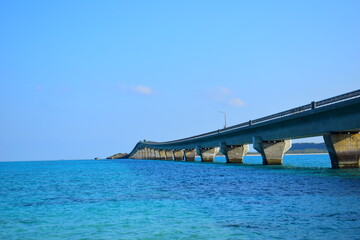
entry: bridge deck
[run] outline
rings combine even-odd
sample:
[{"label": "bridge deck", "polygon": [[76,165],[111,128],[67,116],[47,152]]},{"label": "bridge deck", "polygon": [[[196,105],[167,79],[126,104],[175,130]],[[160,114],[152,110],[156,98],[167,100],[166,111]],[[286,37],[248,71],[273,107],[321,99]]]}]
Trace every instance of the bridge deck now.
[{"label": "bridge deck", "polygon": [[[328,148],[334,153],[330,156],[338,162],[340,154],[346,158],[351,155],[351,166],[360,165],[360,135],[353,136],[330,137],[326,137],[331,134],[356,133],[360,132],[360,90],[352,92],[295,108],[275,114],[236,125],[226,128],[178,140],[163,142],[142,141],[137,144],[129,155],[134,156],[138,151],[148,148],[155,150],[174,150],[197,149],[208,149],[220,148],[225,152],[227,147],[236,146],[240,146],[252,143],[256,144],[256,148],[263,155],[263,159],[267,159],[265,152],[273,152],[269,155],[274,156],[280,152],[280,155],[275,159],[266,160],[266,162],[281,162],[283,154],[292,144],[288,141],[292,139],[320,136],[324,136]],[[348,147],[338,144],[336,139],[344,139],[340,141],[350,144]],[[274,144],[267,144],[264,150],[265,142],[274,142]],[[276,154],[273,149],[280,149]]]}]

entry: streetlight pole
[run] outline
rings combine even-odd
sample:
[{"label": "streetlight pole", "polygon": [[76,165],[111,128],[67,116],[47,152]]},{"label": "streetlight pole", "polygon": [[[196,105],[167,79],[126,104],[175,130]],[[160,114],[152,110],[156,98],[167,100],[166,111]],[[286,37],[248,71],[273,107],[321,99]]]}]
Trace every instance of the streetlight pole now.
[{"label": "streetlight pole", "polygon": [[226,128],[226,124],[227,126],[226,121],[226,113],[222,111],[217,111],[219,112],[223,114],[224,114],[224,128]]}]

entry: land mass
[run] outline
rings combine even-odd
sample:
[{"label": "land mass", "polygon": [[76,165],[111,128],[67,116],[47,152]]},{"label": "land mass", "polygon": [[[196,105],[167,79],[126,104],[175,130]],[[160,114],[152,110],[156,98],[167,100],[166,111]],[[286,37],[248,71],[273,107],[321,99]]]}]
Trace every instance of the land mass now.
[{"label": "land mass", "polygon": [[326,143],[293,143],[291,148],[287,153],[287,154],[298,153],[326,153],[328,152],[326,147],[325,144]]},{"label": "land mass", "polygon": [[[328,153],[325,143],[293,143],[292,146],[289,151],[286,152],[286,154],[311,154]],[[255,152],[249,152],[248,155],[259,155],[259,153]]]}]

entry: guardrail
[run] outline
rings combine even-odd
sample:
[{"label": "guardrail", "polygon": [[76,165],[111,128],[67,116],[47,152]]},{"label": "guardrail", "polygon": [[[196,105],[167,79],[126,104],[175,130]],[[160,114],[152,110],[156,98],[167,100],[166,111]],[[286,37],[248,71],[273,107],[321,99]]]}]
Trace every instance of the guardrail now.
[{"label": "guardrail", "polygon": [[265,122],[301,113],[301,112],[308,111],[313,109],[322,107],[337,103],[342,101],[351,100],[349,99],[360,97],[360,89],[355,91],[344,94],[323,100],[316,102],[314,101],[309,104],[298,107],[278,113],[267,116],[253,120],[221,129],[194,136],[177,140],[164,142],[145,142],[153,145],[172,144],[201,138],[210,136],[229,131],[250,126],[256,124]]}]

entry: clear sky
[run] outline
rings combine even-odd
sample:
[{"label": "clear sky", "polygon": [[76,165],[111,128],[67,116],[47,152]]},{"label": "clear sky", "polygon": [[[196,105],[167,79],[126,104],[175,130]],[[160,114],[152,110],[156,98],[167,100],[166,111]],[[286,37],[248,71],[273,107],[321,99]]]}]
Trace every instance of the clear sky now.
[{"label": "clear sky", "polygon": [[68,159],[82,159],[107,156],[120,152],[129,152],[138,141],[144,139],[158,141],[172,140],[214,130],[223,127],[223,115],[217,111],[227,112],[228,125],[232,125],[358,89],[360,88],[360,1],[333,1],[329,0],[279,1],[196,1],[109,1],[29,1],[5,0],[0,2],[0,161]]}]

